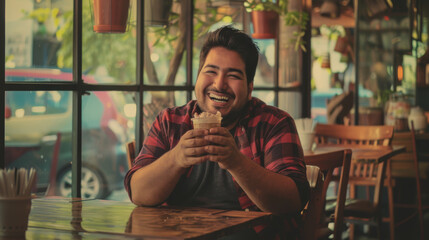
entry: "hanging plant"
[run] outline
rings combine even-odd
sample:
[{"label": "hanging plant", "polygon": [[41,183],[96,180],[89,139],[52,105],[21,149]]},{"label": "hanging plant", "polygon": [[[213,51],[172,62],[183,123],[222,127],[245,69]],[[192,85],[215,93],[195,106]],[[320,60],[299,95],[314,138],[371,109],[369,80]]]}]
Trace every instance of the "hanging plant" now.
[{"label": "hanging plant", "polygon": [[281,17],[284,19],[284,24],[287,26],[298,26],[298,30],[294,32],[294,35],[291,40],[295,50],[302,49],[300,50],[306,51],[304,37],[306,31],[307,25],[309,18],[308,13],[303,11],[288,11],[288,0],[247,0],[243,3],[245,7],[248,12],[261,11],[273,11],[277,13]]},{"label": "hanging plant", "polygon": [[95,32],[100,33],[123,33],[126,31],[128,16],[129,15],[130,1],[128,0],[93,0],[93,4],[94,24],[93,28]]}]

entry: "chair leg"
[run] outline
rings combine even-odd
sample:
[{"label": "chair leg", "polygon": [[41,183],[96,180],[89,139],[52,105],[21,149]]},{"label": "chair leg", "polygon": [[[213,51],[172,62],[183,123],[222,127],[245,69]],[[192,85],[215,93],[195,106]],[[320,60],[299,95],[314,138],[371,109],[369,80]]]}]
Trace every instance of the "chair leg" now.
[{"label": "chair leg", "polygon": [[384,238],[382,230],[382,225],[383,219],[381,213],[380,213],[379,217],[377,219],[377,233],[378,239],[384,239]]},{"label": "chair leg", "polygon": [[393,193],[392,186],[390,185],[388,186],[389,210],[389,223],[390,235],[390,239],[395,239],[395,229],[394,212]]},{"label": "chair leg", "polygon": [[424,239],[423,217],[423,211],[421,193],[420,175],[419,168],[418,157],[417,152],[416,139],[414,127],[414,123],[415,122],[411,121],[411,134],[412,138],[413,154],[413,163],[414,167],[416,184],[417,200],[417,208],[420,227],[420,239]]},{"label": "chair leg", "polygon": [[415,172],[416,172],[415,176],[416,180],[417,204],[417,209],[418,213],[417,213],[419,221],[420,237],[421,240],[425,239],[424,238],[423,216],[423,211],[421,193],[421,189],[419,171],[417,162],[415,162]]},{"label": "chair leg", "polygon": [[351,223],[349,226],[349,240],[354,240],[354,232],[355,228],[354,224]]},{"label": "chair leg", "polygon": [[389,211],[389,223],[390,235],[390,239],[395,239],[395,230],[394,211],[394,201],[392,185],[391,172],[391,163],[390,158],[387,163],[387,170],[386,174],[387,176],[387,183]]},{"label": "chair leg", "polygon": [[390,239],[395,239],[395,216],[394,209],[395,209],[393,197],[392,175],[391,173],[392,165],[392,161],[389,159],[387,162],[386,176],[387,180],[387,195],[389,203],[389,225],[390,235]]}]

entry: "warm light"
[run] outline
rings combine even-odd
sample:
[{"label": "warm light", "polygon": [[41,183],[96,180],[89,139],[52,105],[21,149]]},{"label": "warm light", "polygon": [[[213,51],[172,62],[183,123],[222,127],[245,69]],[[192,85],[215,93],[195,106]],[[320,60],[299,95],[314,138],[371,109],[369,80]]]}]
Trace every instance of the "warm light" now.
[{"label": "warm light", "polygon": [[61,94],[57,91],[51,91],[50,93],[52,98],[55,103],[59,103],[61,99]]},{"label": "warm light", "polygon": [[134,122],[130,120],[128,120],[127,123],[127,127],[131,129],[135,128],[134,127]]},{"label": "warm light", "polygon": [[46,107],[44,106],[35,106],[31,108],[31,111],[34,113],[45,113],[46,111]]},{"label": "warm light", "polygon": [[397,77],[398,81],[402,81],[403,79],[403,73],[404,75],[403,70],[402,64],[401,66],[400,64],[397,68]]},{"label": "warm light", "polygon": [[15,112],[15,116],[18,118],[22,118],[25,114],[25,110],[21,108],[20,109],[16,109]]},{"label": "warm light", "polygon": [[151,52],[150,57],[152,61],[153,62],[157,62],[159,59],[160,58],[158,54],[156,53],[152,53]]},{"label": "warm light", "polygon": [[124,109],[124,113],[126,117],[132,118],[136,116],[136,104],[125,104]]}]

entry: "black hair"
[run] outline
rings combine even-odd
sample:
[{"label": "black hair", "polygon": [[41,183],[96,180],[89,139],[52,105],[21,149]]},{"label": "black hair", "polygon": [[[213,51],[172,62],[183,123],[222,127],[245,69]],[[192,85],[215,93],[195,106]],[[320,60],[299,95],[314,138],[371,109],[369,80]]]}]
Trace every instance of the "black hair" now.
[{"label": "black hair", "polygon": [[209,33],[203,46],[200,53],[200,59],[198,73],[199,74],[205,62],[207,56],[210,50],[215,47],[223,47],[230,50],[237,52],[241,57],[245,64],[245,68],[247,79],[247,84],[253,82],[259,57],[259,49],[258,47],[251,37],[242,31],[232,27],[228,25],[220,28],[214,31]]}]

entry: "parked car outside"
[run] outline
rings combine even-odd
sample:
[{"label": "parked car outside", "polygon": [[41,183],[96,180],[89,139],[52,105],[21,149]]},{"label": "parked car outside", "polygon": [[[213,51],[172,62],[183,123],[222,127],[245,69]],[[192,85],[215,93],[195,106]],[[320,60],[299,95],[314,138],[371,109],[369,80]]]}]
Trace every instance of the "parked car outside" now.
[{"label": "parked car outside", "polygon": [[[55,194],[62,196],[71,196],[72,138],[72,91],[7,91],[5,99],[6,106],[5,117],[5,160],[7,168],[35,168],[37,172],[37,193],[43,193],[54,186]],[[114,190],[123,189],[123,178],[128,168],[124,144],[127,140],[127,120],[116,107],[121,103],[115,103],[112,94],[121,94],[117,92],[94,91],[82,98],[82,170],[81,193],[83,198],[106,198]],[[72,73],[57,69],[5,69],[6,81],[14,81],[18,82],[27,81],[61,82],[72,81]],[[97,82],[93,76],[83,76],[84,82],[92,84]]]}]

